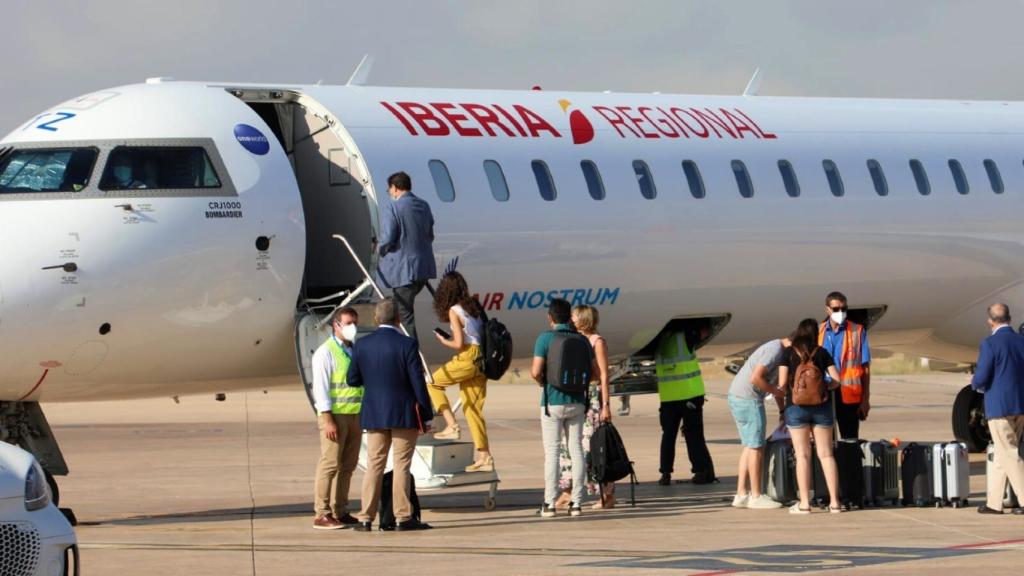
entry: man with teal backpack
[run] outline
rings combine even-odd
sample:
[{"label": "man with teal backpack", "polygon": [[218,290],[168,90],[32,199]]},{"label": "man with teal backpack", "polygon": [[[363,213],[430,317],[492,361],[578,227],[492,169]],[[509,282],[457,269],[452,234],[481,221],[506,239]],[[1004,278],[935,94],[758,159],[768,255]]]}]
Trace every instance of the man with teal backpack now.
[{"label": "man with teal backpack", "polygon": [[352,475],[357,465],[361,439],[360,417],[363,388],[347,386],[347,376],[351,360],[351,347],[355,337],[359,314],[354,309],[346,307],[336,311],[331,320],[332,335],[315,352],[312,359],[312,393],[320,434],[321,454],[317,467],[315,485],[315,517],[313,529],[334,530],[358,524],[358,520],[347,511],[349,489]]}]

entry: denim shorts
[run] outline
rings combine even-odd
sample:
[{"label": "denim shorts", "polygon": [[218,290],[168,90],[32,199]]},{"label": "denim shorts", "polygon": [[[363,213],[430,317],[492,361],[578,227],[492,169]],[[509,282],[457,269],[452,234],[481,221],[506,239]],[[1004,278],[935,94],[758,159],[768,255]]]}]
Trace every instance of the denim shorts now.
[{"label": "denim shorts", "polygon": [[834,424],[834,416],[832,406],[831,393],[828,400],[820,405],[812,406],[805,406],[791,405],[786,408],[785,413],[785,421],[788,428],[793,429],[800,429],[812,424],[818,428],[832,428]]},{"label": "denim shorts", "polygon": [[728,404],[739,433],[741,443],[744,447],[755,448],[761,448],[765,445],[766,425],[766,414],[763,400],[758,400],[743,398],[739,398],[729,395]]}]

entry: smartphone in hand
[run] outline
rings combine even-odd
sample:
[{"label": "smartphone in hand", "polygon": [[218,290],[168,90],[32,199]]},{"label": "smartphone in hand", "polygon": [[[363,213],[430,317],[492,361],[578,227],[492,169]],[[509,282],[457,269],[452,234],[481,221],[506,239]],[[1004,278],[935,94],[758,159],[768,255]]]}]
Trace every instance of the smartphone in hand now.
[{"label": "smartphone in hand", "polygon": [[448,340],[452,339],[452,336],[444,330],[438,327],[434,328],[433,332],[446,340]]}]

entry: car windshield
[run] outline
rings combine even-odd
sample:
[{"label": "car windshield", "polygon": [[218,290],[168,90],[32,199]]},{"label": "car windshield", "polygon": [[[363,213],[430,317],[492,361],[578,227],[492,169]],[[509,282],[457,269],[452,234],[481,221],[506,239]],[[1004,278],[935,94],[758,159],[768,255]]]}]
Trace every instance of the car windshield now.
[{"label": "car windshield", "polygon": [[67,192],[78,192],[85,188],[88,184],[97,155],[97,150],[92,148],[28,149],[0,151],[0,193]]}]

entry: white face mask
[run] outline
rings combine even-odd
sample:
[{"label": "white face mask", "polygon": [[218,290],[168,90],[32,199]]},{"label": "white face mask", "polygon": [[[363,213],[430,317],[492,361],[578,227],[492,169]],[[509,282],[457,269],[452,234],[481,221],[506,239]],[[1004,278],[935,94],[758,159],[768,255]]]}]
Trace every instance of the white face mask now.
[{"label": "white face mask", "polygon": [[847,316],[847,313],[843,311],[838,311],[840,312],[835,312],[831,313],[830,318],[835,324],[840,325],[844,322]]},{"label": "white face mask", "polygon": [[357,326],[354,324],[349,324],[342,327],[342,339],[348,342],[354,342],[356,338],[357,332]]}]

